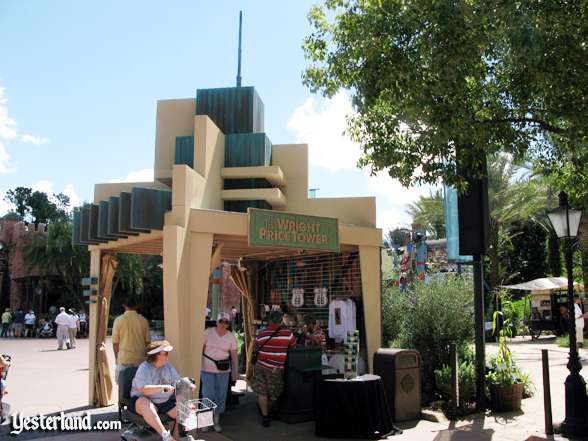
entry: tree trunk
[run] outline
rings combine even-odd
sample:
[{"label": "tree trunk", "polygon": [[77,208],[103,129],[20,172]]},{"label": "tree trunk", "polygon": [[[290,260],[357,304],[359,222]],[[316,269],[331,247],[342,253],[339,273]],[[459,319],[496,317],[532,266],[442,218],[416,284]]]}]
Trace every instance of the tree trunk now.
[{"label": "tree trunk", "polygon": [[582,263],[582,267],[583,281],[584,287],[588,287],[588,218],[582,217],[578,232],[578,243],[581,255]]}]

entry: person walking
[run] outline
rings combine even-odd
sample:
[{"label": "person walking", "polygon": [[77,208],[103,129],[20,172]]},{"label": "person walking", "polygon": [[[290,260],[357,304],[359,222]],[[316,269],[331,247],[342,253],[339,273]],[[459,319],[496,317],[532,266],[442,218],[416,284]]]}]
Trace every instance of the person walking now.
[{"label": "person walking", "polygon": [[282,312],[273,310],[269,315],[269,324],[267,328],[259,333],[255,340],[255,349],[257,356],[251,383],[252,390],[257,394],[259,407],[262,418],[262,425],[266,427],[270,426],[271,420],[268,410],[273,407],[283,392],[284,382],[283,375],[288,349],[296,346],[296,338],[288,328],[281,325],[282,321]]},{"label": "person walking", "polygon": [[584,314],[582,310],[582,302],[579,296],[575,296],[574,313],[576,333],[576,341],[578,349],[583,347],[584,319]]},{"label": "person walking", "polygon": [[79,314],[80,334],[80,338],[86,338],[87,336],[87,330],[88,320],[87,315],[83,309],[82,309]]},{"label": "person walking", "polygon": [[30,338],[34,337],[35,332],[36,316],[33,310],[32,309],[24,316],[25,330],[25,337],[29,337]]},{"label": "person walking", "polygon": [[129,296],[123,304],[125,312],[114,320],[112,331],[112,341],[116,364],[116,368],[115,379],[117,383],[120,374],[125,368],[139,366],[145,359],[145,348],[150,342],[149,322],[141,315],[137,312],[138,306],[134,296]]},{"label": "person walking", "polygon": [[2,329],[0,336],[1,337],[8,337],[8,333],[9,331],[10,325],[12,322],[12,315],[10,311],[10,308],[6,308],[4,312],[1,317]]},{"label": "person walking", "polygon": [[76,337],[80,326],[79,323],[79,319],[76,313],[76,309],[70,308],[69,313],[70,321],[68,325],[68,331],[71,349],[76,349]]},{"label": "person walking", "polygon": [[25,315],[22,309],[23,308],[18,308],[16,312],[15,312],[13,316],[14,330],[14,336],[17,337],[23,337],[24,335],[24,328],[25,318],[24,320]]},{"label": "person walking", "polygon": [[[215,432],[221,432],[222,428],[220,424],[220,415],[225,412],[226,398],[229,386],[229,377],[233,381],[237,381],[238,369],[237,342],[233,333],[228,330],[230,325],[231,319],[230,315],[224,311],[218,314],[216,327],[212,327],[205,330],[204,337],[202,368],[201,376],[202,384],[202,396],[211,400],[216,404],[213,420],[214,424],[213,428]],[[209,431],[210,427],[201,429],[205,432]]]},{"label": "person walking", "polygon": [[58,350],[63,350],[64,342],[68,350],[70,348],[69,333],[69,325],[71,320],[70,316],[66,312],[64,307],[60,307],[60,312],[55,319],[57,327],[56,335],[58,340]]}]

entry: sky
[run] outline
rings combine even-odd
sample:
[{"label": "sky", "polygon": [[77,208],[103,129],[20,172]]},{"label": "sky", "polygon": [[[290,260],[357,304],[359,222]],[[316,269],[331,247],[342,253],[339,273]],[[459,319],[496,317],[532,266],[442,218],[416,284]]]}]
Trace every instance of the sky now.
[{"label": "sky", "polygon": [[377,200],[377,225],[385,230],[411,224],[405,205],[429,193],[425,188],[405,189],[385,173],[370,178],[369,171],[356,168],[361,149],[344,135],[346,116],[353,112],[348,93],[342,90],[329,101],[313,93],[302,84],[301,75],[307,63],[300,45],[311,30],[306,16],[314,1],[300,0],[232,0],[200,1],[110,0],[92,1],[0,0],[0,209],[0,215],[11,209],[4,199],[5,190],[25,185],[50,193],[66,193],[75,205],[92,200],[94,184],[100,182],[152,180],[153,176],[156,101],[162,99],[195,97],[197,88],[226,87],[235,85],[237,58],[238,14],[243,11],[242,77],[244,86],[255,86],[265,106],[265,131],[274,144],[309,143],[310,188],[317,188],[316,197],[376,196]]}]

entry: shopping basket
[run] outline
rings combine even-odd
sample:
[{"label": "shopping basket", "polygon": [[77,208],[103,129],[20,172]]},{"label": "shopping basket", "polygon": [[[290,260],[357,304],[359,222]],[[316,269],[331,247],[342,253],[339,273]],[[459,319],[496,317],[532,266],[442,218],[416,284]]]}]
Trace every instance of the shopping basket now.
[{"label": "shopping basket", "polygon": [[214,402],[207,398],[195,399],[183,401],[179,401],[177,404],[177,413],[179,422],[187,432],[195,429],[199,429],[210,426],[214,424],[213,416],[214,410],[217,406]]}]

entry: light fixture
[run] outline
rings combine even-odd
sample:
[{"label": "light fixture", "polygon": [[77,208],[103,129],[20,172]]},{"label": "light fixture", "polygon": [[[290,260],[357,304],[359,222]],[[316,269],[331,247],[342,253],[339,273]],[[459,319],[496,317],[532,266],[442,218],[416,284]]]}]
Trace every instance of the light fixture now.
[{"label": "light fixture", "polygon": [[569,206],[567,196],[565,192],[561,192],[559,195],[559,204],[557,208],[548,213],[548,217],[559,239],[560,238],[573,238],[577,236],[578,231],[582,215],[582,211],[574,209]]}]

